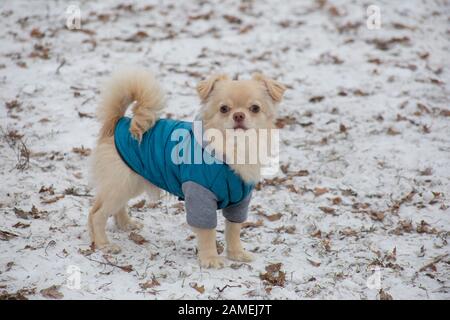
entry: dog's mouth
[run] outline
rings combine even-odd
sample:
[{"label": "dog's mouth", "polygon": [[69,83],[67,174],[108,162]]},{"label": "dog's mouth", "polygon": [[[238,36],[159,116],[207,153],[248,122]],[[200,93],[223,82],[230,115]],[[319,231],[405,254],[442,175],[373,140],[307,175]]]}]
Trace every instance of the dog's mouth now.
[{"label": "dog's mouth", "polygon": [[240,129],[245,131],[246,129],[247,131],[247,127],[242,124],[237,124],[232,128],[235,130],[236,130]]}]

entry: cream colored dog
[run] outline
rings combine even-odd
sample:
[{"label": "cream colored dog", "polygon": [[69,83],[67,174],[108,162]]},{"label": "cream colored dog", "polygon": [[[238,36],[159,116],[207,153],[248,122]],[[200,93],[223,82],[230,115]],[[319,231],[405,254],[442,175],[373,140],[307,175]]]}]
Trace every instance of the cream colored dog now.
[{"label": "cream colored dog", "polygon": [[[116,74],[105,88],[98,112],[98,116],[102,124],[97,144],[92,157],[91,175],[96,191],[95,202],[89,214],[89,229],[91,238],[95,247],[109,253],[119,253],[120,247],[109,242],[105,230],[108,217],[114,216],[117,227],[122,230],[132,230],[141,228],[143,224],[129,217],[127,211],[127,204],[129,200],[141,194],[145,191],[155,199],[159,198],[160,190],[128,167],[123,161],[115,148],[114,131],[116,123],[125,113],[128,107],[132,108],[133,116],[130,129],[131,133],[139,140],[145,132],[153,126],[158,119],[158,115],[165,103],[164,95],[158,84],[151,74],[142,70],[130,70]],[[214,128],[224,132],[227,129],[243,130],[250,129],[269,129],[274,127],[277,105],[282,99],[285,89],[283,85],[260,74],[255,74],[251,80],[231,80],[225,75],[216,75],[198,83],[197,90],[202,106],[200,113],[205,129]],[[223,267],[223,260],[218,254],[216,246],[216,229],[204,229],[194,228],[198,242],[198,256],[202,267]],[[252,256],[242,246],[240,239],[241,224],[226,221],[225,237],[227,248],[227,257],[232,260],[243,261],[252,261]],[[254,183],[260,179],[260,164],[230,164],[230,166],[245,182]]]}]

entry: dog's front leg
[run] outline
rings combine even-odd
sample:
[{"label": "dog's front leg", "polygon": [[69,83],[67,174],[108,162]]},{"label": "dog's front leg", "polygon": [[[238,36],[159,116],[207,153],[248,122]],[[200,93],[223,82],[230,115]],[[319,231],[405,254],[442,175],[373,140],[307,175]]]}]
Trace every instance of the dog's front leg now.
[{"label": "dog's front leg", "polygon": [[245,250],[242,246],[240,238],[241,223],[234,223],[226,219],[225,237],[227,249],[227,257],[231,260],[246,262],[249,262],[253,260],[253,255]]},{"label": "dog's front leg", "polygon": [[207,268],[221,268],[224,266],[224,262],[222,258],[218,255],[216,243],[216,229],[210,229],[192,228],[196,234],[198,242],[198,256],[201,266]]}]

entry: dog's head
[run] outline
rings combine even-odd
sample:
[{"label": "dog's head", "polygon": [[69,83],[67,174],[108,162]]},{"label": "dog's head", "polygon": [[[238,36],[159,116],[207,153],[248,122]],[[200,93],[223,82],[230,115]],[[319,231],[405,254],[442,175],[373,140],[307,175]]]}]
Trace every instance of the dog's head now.
[{"label": "dog's head", "polygon": [[258,73],[253,75],[252,79],[248,80],[231,80],[227,75],[215,75],[199,83],[197,87],[197,91],[202,103],[201,116],[206,129],[212,128],[220,130],[223,132],[228,129],[242,130],[253,129],[268,129],[273,128],[276,115],[277,104],[282,100],[284,92],[286,89],[284,85],[263,75]]}]

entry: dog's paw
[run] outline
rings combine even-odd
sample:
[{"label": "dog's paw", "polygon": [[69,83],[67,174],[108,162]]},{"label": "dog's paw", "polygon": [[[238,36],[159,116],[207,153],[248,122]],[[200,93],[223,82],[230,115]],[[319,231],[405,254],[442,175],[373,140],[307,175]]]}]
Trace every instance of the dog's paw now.
[{"label": "dog's paw", "polygon": [[224,263],[223,258],[217,255],[215,256],[199,257],[199,259],[201,267],[208,268],[213,268],[217,269],[222,268],[224,267]]},{"label": "dog's paw", "polygon": [[143,224],[140,222],[134,219],[129,218],[126,222],[123,222],[118,219],[116,220],[116,224],[119,229],[123,231],[129,231],[140,230],[143,228]]},{"label": "dog's paw", "polygon": [[137,121],[133,118],[131,122],[130,128],[130,132],[134,138],[140,142],[145,131],[140,127]]},{"label": "dog's paw", "polygon": [[98,247],[103,253],[108,254],[117,254],[121,252],[121,249],[119,245],[109,243]]},{"label": "dog's paw", "polygon": [[254,260],[254,256],[250,252],[243,250],[239,250],[241,251],[227,251],[227,258],[234,261],[246,262],[250,262]]}]

